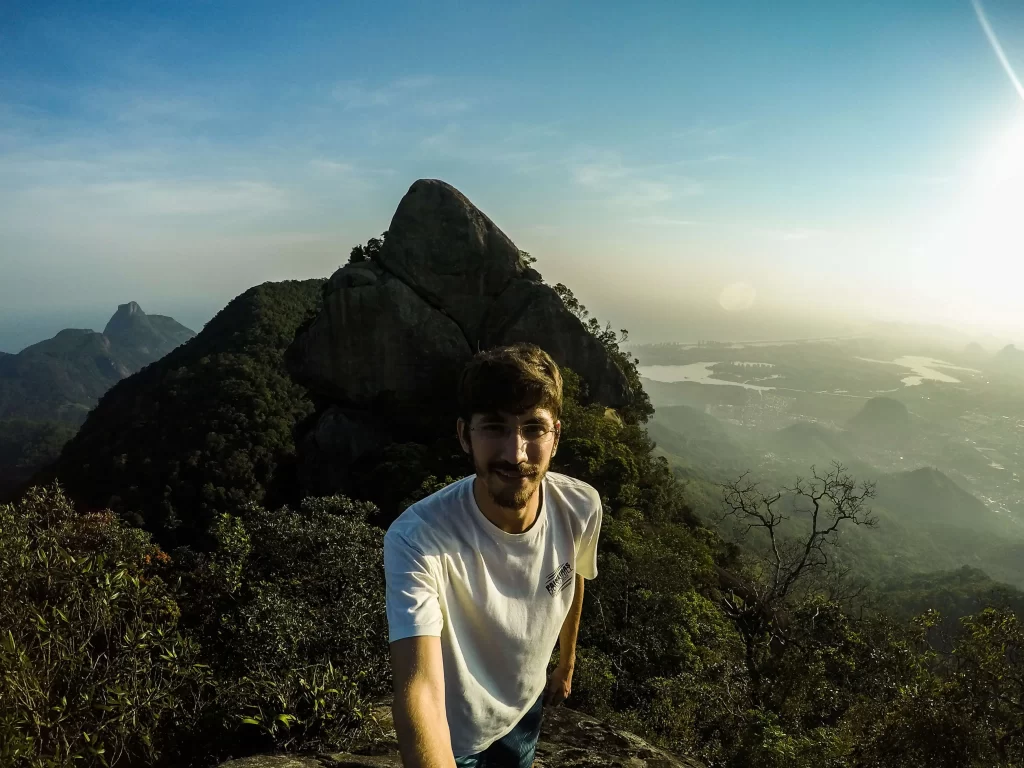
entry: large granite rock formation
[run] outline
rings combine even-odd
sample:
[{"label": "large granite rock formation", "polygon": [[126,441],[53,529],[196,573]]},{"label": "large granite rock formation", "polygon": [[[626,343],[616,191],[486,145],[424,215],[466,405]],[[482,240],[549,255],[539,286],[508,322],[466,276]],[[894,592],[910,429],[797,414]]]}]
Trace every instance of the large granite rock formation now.
[{"label": "large granite rock formation", "polygon": [[459,191],[438,179],[416,181],[401,201],[389,227],[383,248],[374,260],[349,264],[334,273],[325,290],[323,310],[297,337],[286,355],[289,371],[320,403],[319,415],[298,438],[306,489],[320,493],[343,488],[344,468],[367,453],[393,440],[428,439],[440,429],[451,432],[456,413],[455,394],[458,372],[476,351],[519,341],[533,342],[547,350],[560,365],[570,367],[583,378],[592,399],[615,409],[630,402],[628,380],[603,347],[564,306],[556,292],[522,258],[516,245]]},{"label": "large granite rock formation", "polygon": [[[545,710],[534,768],[703,768],[702,764],[694,760],[675,756],[653,746],[636,736],[566,707],[553,707]],[[354,752],[304,756],[296,755],[262,755],[232,760],[222,764],[219,768],[402,768],[389,715],[384,713],[380,735]]]}]

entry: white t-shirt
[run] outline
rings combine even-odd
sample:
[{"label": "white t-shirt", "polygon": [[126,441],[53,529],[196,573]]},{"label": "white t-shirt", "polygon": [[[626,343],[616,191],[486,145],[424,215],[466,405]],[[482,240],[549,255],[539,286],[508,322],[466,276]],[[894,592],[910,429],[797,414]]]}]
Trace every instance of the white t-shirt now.
[{"label": "white t-shirt", "polygon": [[600,496],[592,486],[568,476],[549,472],[543,479],[541,504],[536,521],[527,531],[515,535],[501,530],[485,517],[474,500],[473,475],[456,482],[407,508],[390,527],[383,541],[389,642],[412,636],[440,636],[443,655],[446,713],[455,756],[478,753],[510,731],[545,689],[547,664],[573,600],[576,574],[590,580],[597,576],[596,554],[602,515]]}]

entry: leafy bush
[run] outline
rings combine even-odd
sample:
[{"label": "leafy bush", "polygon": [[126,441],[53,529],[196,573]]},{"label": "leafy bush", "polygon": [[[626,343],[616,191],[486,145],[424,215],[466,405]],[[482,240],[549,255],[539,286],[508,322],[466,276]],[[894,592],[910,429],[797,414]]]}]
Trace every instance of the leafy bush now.
[{"label": "leafy bush", "polygon": [[155,758],[171,733],[188,725],[196,715],[207,670],[199,664],[197,644],[181,634],[178,627],[179,609],[162,577],[169,558],[150,543],[147,533],[127,528],[108,512],[79,516],[58,486],[31,489],[19,503],[0,507],[0,764],[18,768],[115,763],[127,757]]},{"label": "leafy bush", "polygon": [[217,547],[209,554],[182,553],[184,622],[201,642],[205,656],[212,659],[217,701],[210,709],[202,742],[220,742],[221,750],[292,748],[313,749],[339,747],[356,732],[367,715],[369,698],[388,690],[387,632],[384,608],[383,531],[366,523],[376,508],[341,497],[306,499],[297,511],[286,507],[273,511],[248,504],[235,515],[222,514],[212,528]]}]

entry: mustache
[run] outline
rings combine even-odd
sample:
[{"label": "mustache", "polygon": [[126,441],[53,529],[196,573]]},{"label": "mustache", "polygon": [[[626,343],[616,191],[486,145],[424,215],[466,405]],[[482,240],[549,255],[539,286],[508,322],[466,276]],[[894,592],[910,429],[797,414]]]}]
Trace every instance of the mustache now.
[{"label": "mustache", "polygon": [[504,462],[496,462],[488,465],[489,471],[501,471],[513,474],[517,474],[523,477],[532,477],[537,474],[539,468],[535,465],[526,463],[517,465]]}]

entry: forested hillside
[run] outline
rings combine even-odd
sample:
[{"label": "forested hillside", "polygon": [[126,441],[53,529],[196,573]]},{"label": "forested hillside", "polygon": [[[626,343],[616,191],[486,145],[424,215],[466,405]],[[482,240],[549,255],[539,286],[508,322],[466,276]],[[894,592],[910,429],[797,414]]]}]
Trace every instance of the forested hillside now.
[{"label": "forested hillside", "polygon": [[39,479],[57,478],[77,501],[90,509],[110,508],[154,533],[165,548],[181,544],[208,545],[207,531],[216,514],[251,502],[277,504],[296,499],[294,430],[296,423],[313,411],[304,389],[292,381],[284,370],[282,356],[300,324],[311,317],[320,302],[322,280],[262,284],[237,297],[215,316],[197,337],[107,391],[55,465]]}]

